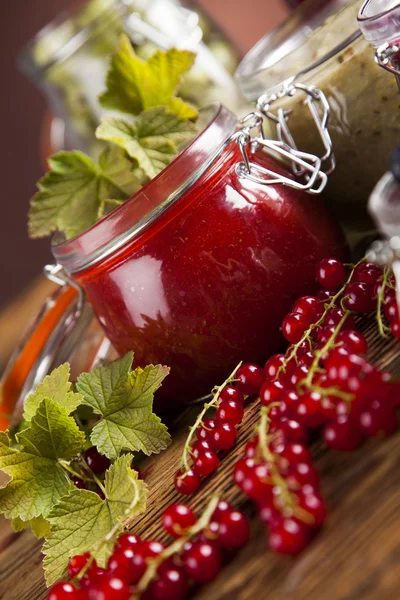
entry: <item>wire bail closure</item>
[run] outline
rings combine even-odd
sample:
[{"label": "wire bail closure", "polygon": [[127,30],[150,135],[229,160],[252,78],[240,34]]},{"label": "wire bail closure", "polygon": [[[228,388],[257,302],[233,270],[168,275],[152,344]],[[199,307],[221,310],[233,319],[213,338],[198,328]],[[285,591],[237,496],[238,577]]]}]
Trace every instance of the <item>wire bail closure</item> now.
[{"label": "wire bail closure", "polygon": [[386,70],[395,76],[397,83],[400,89],[400,44],[397,42],[391,43],[385,42],[375,50],[375,61],[378,65]]},{"label": "wire bail closure", "polygon": [[[308,86],[288,80],[278,93],[268,93],[261,95],[257,102],[257,111],[250,113],[241,120],[242,128],[236,135],[236,140],[240,147],[243,159],[237,166],[237,174],[259,184],[270,185],[281,183],[293,188],[306,191],[312,194],[320,194],[327,184],[328,176],[335,168],[336,164],[330,135],[328,129],[330,106],[323,92],[315,86]],[[276,114],[271,111],[271,106],[278,100],[286,96],[293,97],[298,91],[306,94],[305,104],[308,106],[322,142],[324,153],[321,157],[299,150],[288,125],[289,117],[292,111],[279,108]],[[290,178],[272,171],[250,161],[249,153],[261,148],[280,157],[290,164],[295,179]],[[263,124],[263,117],[268,118],[276,127],[278,140],[270,140],[265,138]],[[252,136],[251,131],[255,129],[256,134]]]}]

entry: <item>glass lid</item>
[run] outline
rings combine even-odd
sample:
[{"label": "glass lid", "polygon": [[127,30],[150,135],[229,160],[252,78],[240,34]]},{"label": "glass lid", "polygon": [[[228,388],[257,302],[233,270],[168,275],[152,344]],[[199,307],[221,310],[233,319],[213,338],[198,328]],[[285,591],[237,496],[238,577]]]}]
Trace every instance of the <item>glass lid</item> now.
[{"label": "glass lid", "polygon": [[280,88],[283,82],[293,80],[311,71],[336,54],[361,35],[357,23],[357,16],[361,0],[308,0],[296,10],[292,14],[283,24],[265,36],[252,48],[239,65],[235,75],[241,91],[249,100],[255,100],[266,91],[273,92]]}]

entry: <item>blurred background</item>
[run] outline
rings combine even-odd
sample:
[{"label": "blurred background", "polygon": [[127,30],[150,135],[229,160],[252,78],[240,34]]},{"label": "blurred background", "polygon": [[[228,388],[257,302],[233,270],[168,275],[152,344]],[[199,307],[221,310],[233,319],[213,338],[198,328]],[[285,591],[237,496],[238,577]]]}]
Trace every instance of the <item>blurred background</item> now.
[{"label": "blurred background", "polygon": [[[2,197],[3,207],[1,219],[0,252],[0,308],[18,297],[20,302],[24,299],[32,279],[40,274],[43,265],[50,260],[49,239],[29,241],[27,233],[27,214],[29,200],[35,190],[35,183],[44,171],[44,162],[40,152],[41,138],[46,111],[46,102],[43,95],[27,77],[17,68],[17,56],[26,43],[42,27],[63,10],[77,4],[75,0],[15,0],[11,2],[0,2],[0,70],[2,81],[0,99],[0,127],[2,143],[0,147],[0,169],[2,181]],[[240,55],[244,54],[261,36],[281,22],[289,11],[285,0],[199,0],[199,4],[234,43]]]}]

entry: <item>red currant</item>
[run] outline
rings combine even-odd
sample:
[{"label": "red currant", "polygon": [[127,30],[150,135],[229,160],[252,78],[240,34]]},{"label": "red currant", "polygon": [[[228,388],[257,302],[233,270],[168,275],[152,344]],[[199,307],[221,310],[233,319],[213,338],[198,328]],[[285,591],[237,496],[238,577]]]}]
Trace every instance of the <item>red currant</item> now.
[{"label": "red currant", "polygon": [[280,428],[284,437],[288,440],[298,442],[305,444],[308,439],[308,433],[306,428],[301,424],[297,421],[293,419],[288,419],[280,423]]},{"label": "red currant", "polygon": [[317,298],[324,304],[329,302],[331,300],[332,296],[332,292],[326,289],[320,289],[317,294]]},{"label": "red currant", "polygon": [[211,418],[208,418],[204,419],[202,427],[199,428],[197,432],[197,436],[199,440],[203,440],[205,441],[212,442],[212,433],[216,426],[216,420]]},{"label": "red currant", "polygon": [[382,271],[380,267],[371,263],[364,262],[357,265],[354,269],[352,277],[352,281],[362,281],[367,283],[376,284],[382,276]]},{"label": "red currant", "polygon": [[278,380],[273,380],[271,381],[266,381],[263,385],[260,391],[260,399],[262,403],[266,406],[274,402],[277,402],[285,388],[283,384]]},{"label": "red currant", "polygon": [[111,463],[109,459],[105,456],[100,454],[95,446],[94,446],[85,451],[84,455],[84,459],[92,472],[97,474],[102,473],[108,469]]},{"label": "red currant", "polygon": [[288,482],[293,489],[301,489],[305,485],[309,485],[313,487],[317,486],[319,482],[319,473],[310,463],[306,462],[299,462],[295,463],[291,463],[288,476]]},{"label": "red currant", "polygon": [[312,525],[315,528],[320,528],[322,525],[326,517],[326,509],[325,504],[323,500],[317,493],[312,492],[310,493],[300,493],[299,498],[300,502],[300,506],[308,513],[312,516],[314,521]]},{"label": "red currant", "polygon": [[187,505],[176,503],[169,506],[164,512],[162,520],[164,529],[173,537],[176,538],[181,537],[185,533],[187,529],[191,527],[195,524],[197,519],[195,514]]},{"label": "red currant", "polygon": [[71,583],[67,581],[63,581],[56,584],[49,590],[47,598],[49,600],[79,600],[80,596],[80,591]]},{"label": "red currant", "polygon": [[[76,555],[71,558],[68,563],[68,574],[70,578],[76,577],[80,572],[87,564],[91,557],[90,553],[85,553],[80,555]],[[97,567],[96,560],[92,558],[91,566]]]},{"label": "red currant", "polygon": [[309,328],[310,324],[307,318],[303,314],[299,313],[289,313],[284,319],[282,325],[282,332],[285,338],[290,342],[295,344],[299,342],[303,336],[305,332]]},{"label": "red currant", "polygon": [[233,511],[233,509],[232,505],[228,502],[224,500],[220,500],[212,516],[212,520],[215,521],[219,523],[221,519],[224,515],[228,514]]},{"label": "red currant", "polygon": [[217,425],[212,434],[212,443],[218,448],[222,450],[228,450],[232,448],[235,444],[237,432],[235,427],[229,423],[223,423]]},{"label": "red currant", "polygon": [[323,431],[323,435],[326,445],[336,450],[347,451],[351,451],[359,447],[363,439],[362,431],[351,421],[349,415],[339,415],[336,419],[331,421],[326,424]]},{"label": "red currant", "polygon": [[203,584],[212,581],[217,576],[221,569],[221,555],[217,547],[211,543],[199,542],[195,542],[189,550],[184,553],[183,558],[183,566],[186,573],[194,582]]},{"label": "red currant", "polygon": [[265,380],[265,374],[262,368],[258,364],[252,363],[244,363],[239,368],[235,375],[237,389],[246,395],[251,395],[258,394],[262,385]]},{"label": "red currant", "polygon": [[137,553],[137,547],[131,547],[129,548],[115,550],[108,560],[108,572],[114,577],[120,578],[130,584],[137,583],[144,573],[146,569],[146,563],[143,557]]},{"label": "red currant", "polygon": [[374,290],[372,286],[363,282],[352,282],[347,285],[344,291],[343,306],[348,310],[355,311],[364,314],[371,312],[375,309],[376,301],[374,295]]},{"label": "red currant", "polygon": [[323,306],[320,300],[313,296],[303,296],[297,300],[293,307],[292,312],[302,314],[308,319],[309,323],[313,323],[319,320],[322,315],[324,311]]},{"label": "red currant", "polygon": [[76,487],[79,489],[87,489],[86,484],[84,480],[77,476],[71,476],[70,478],[75,487]]},{"label": "red currant", "polygon": [[302,444],[295,442],[290,442],[280,446],[276,449],[276,453],[287,460],[291,464],[298,462],[306,462],[310,464],[312,463],[312,457],[310,451]]},{"label": "red currant", "polygon": [[128,584],[120,578],[111,576],[105,579],[99,584],[89,590],[90,598],[95,598],[95,600],[130,600],[131,594]]},{"label": "red currant", "polygon": [[342,262],[334,258],[328,258],[321,260],[317,267],[317,278],[322,287],[333,291],[340,287],[340,285],[344,282],[346,273],[345,272],[345,268]]},{"label": "red currant", "polygon": [[183,569],[176,567],[175,565],[163,564],[158,571],[158,579],[151,582],[148,589],[149,597],[153,600],[183,600],[186,598],[188,590],[188,581]]},{"label": "red currant", "polygon": [[237,549],[242,547],[247,544],[250,536],[250,527],[247,519],[240,511],[231,511],[225,513],[220,520],[218,532],[219,534],[219,539],[222,545],[228,548],[233,548]]},{"label": "red currant", "polygon": [[313,428],[319,426],[325,419],[325,418],[321,410],[321,404],[322,396],[318,393],[309,391],[300,396],[294,415],[298,422],[307,427]]},{"label": "red currant", "polygon": [[243,403],[238,402],[234,400],[223,400],[219,405],[216,414],[216,418],[219,423],[227,422],[233,425],[237,425],[242,419],[244,414],[244,410]]},{"label": "red currant", "polygon": [[244,453],[246,458],[252,458],[256,455],[258,446],[259,444],[259,439],[257,434],[255,437],[254,437],[246,444]]},{"label": "red currant", "polygon": [[397,428],[397,416],[394,407],[389,404],[386,398],[377,398],[372,401],[370,405],[361,412],[359,421],[362,432],[369,436],[376,436],[379,434],[390,435],[394,433]]},{"label": "red currant", "polygon": [[86,576],[80,579],[80,585],[82,590],[86,590],[90,591],[90,588],[100,584],[103,580],[107,578],[109,575],[105,569],[97,567],[92,567],[88,572]]},{"label": "red currant", "polygon": [[232,400],[238,403],[244,403],[244,397],[241,391],[232,385],[226,385],[222,390],[219,395],[218,399],[220,403]]},{"label": "red currant", "polygon": [[391,330],[392,334],[395,338],[400,339],[400,321],[396,322],[391,324]]},{"label": "red currant", "polygon": [[366,354],[368,350],[367,342],[364,335],[357,331],[350,330],[346,331],[340,331],[336,338],[336,342],[342,346],[345,350],[352,354]]},{"label": "red currant", "polygon": [[311,538],[311,532],[309,527],[304,523],[292,518],[282,519],[278,524],[274,524],[270,529],[269,540],[269,547],[275,552],[292,556],[299,554],[308,544]]},{"label": "red currant", "polygon": [[300,356],[298,361],[300,366],[301,365],[305,365],[308,369],[313,364],[315,357],[315,356],[312,351],[308,351]]},{"label": "red currant", "polygon": [[395,323],[399,321],[399,312],[396,299],[394,297],[393,299],[386,303],[384,307],[384,313],[386,318],[391,324]]},{"label": "red currant", "polygon": [[142,542],[138,548],[137,548],[136,552],[141,555],[144,559],[153,558],[159,555],[164,549],[164,545],[158,541],[154,540],[147,540]]},{"label": "red currant", "polygon": [[284,363],[286,358],[284,354],[275,354],[269,358],[265,364],[264,368],[264,372],[267,378],[272,380],[276,378],[279,370]]},{"label": "red currant", "polygon": [[206,440],[196,440],[191,447],[191,451],[193,455],[195,458],[201,454],[205,452],[211,451],[215,451],[215,446],[208,441]]},{"label": "red currant", "polygon": [[175,477],[175,487],[180,494],[187,495],[192,495],[197,492],[201,485],[201,481],[200,476],[191,469],[184,473],[182,471],[178,471]]},{"label": "red currant", "polygon": [[259,463],[252,466],[248,465],[248,469],[239,485],[243,492],[250,498],[258,502],[264,501],[272,497],[272,484],[270,468],[267,463]]},{"label": "red currant", "polygon": [[131,548],[134,547],[141,542],[141,540],[139,536],[129,532],[120,535],[116,544],[115,547],[116,550],[119,549]]},{"label": "red currant", "polygon": [[203,453],[198,454],[194,461],[194,469],[197,474],[201,476],[206,477],[210,475],[218,469],[219,463],[219,459],[215,451],[211,450]]}]

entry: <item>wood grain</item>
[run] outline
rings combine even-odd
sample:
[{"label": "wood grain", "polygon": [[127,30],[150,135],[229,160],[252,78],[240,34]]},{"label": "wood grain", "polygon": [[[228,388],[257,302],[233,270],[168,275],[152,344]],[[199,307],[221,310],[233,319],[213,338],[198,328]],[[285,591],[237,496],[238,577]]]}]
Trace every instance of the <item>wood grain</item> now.
[{"label": "wood grain", "polygon": [[[255,598],[273,600],[393,600],[400,597],[400,571],[398,567],[400,556],[400,472],[398,466],[400,454],[400,432],[387,439],[371,439],[356,452],[340,453],[325,449],[317,440],[312,448],[322,479],[322,490],[331,510],[325,527],[307,550],[297,559],[288,559],[275,556],[266,550],[264,529],[251,507],[232,483],[231,475],[233,466],[258,419],[259,402],[255,401],[247,408],[236,448],[225,457],[217,474],[206,482],[201,491],[188,503],[200,511],[213,493],[217,492],[242,507],[252,520],[252,540],[221,573],[213,583],[198,590],[194,597],[204,600],[249,600]],[[14,535],[3,520],[0,524],[0,600],[44,600],[46,595],[41,566],[40,543],[27,532]],[[160,526],[160,518],[165,506],[179,498],[172,484],[188,425],[193,422],[198,408],[186,409],[173,426],[174,441],[169,450],[145,465],[146,480],[151,489],[147,513],[132,524],[134,531],[148,538],[167,539]],[[369,318],[361,324],[370,341],[370,358],[393,373],[400,373],[400,343],[393,339],[385,340],[378,338],[373,319]]]}]

